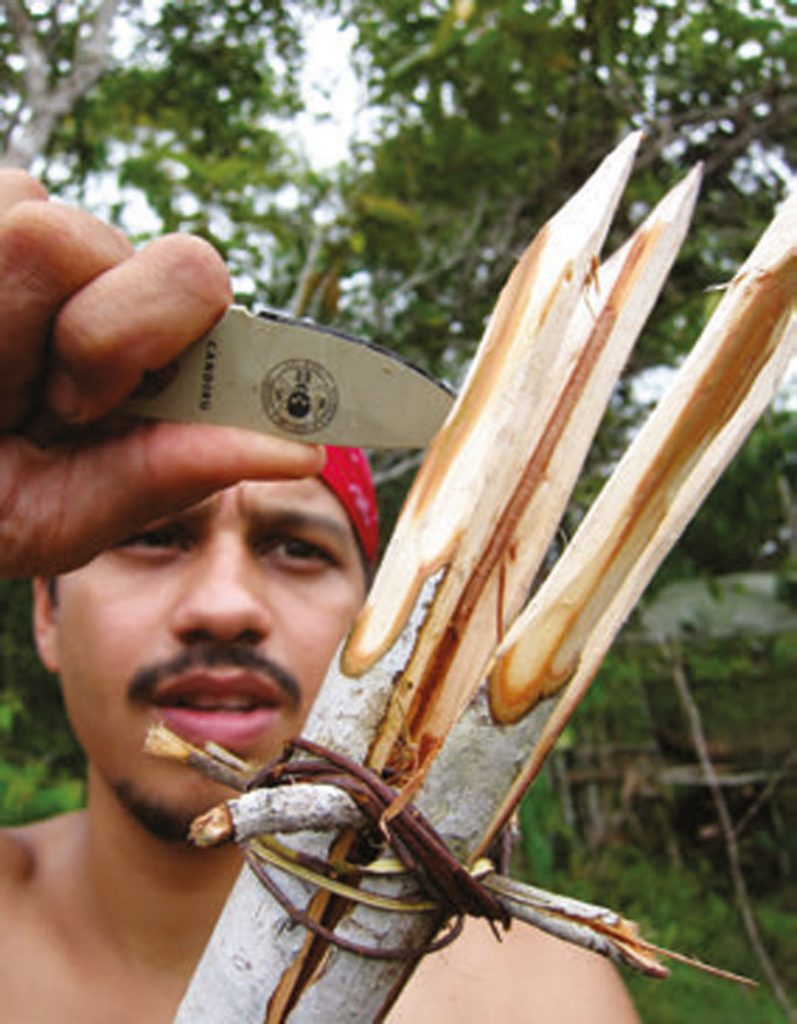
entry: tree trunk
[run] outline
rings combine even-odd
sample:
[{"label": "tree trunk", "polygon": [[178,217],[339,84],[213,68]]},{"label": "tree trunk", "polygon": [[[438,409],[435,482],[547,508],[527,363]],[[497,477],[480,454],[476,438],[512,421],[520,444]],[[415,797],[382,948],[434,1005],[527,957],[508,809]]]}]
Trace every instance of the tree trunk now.
[{"label": "tree trunk", "polygon": [[53,77],[49,54],[36,33],[35,26],[20,0],[2,0],[2,5],[15,32],[24,62],[23,79],[23,103],[0,158],[0,166],[13,166],[29,170],[35,159],[45,153],[51,137],[58,124],[90,90],[111,65],[111,29],[121,0],[102,0],[94,14],[78,31],[70,71],[62,77]]}]

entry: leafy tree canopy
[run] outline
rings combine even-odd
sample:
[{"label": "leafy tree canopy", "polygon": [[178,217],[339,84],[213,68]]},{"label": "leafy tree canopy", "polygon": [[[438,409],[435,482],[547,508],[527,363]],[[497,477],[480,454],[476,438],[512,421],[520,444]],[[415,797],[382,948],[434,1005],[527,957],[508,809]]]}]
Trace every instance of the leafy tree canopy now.
[{"label": "leafy tree canopy", "polygon": [[458,337],[468,350],[481,333],[484,318],[518,251],[623,134],[637,126],[648,134],[620,225],[624,232],[641,220],[668,185],[699,159],[705,162],[705,185],[692,235],[669,286],[668,301],[636,358],[635,369],[672,358],[693,340],[704,314],[701,288],[724,281],[750,248],[783,191],[795,159],[797,37],[785,4],[663,0],[641,6],[619,0],[511,2],[460,0],[442,2],[339,0],[338,11],[358,32],[358,67],[381,114],[377,139],[361,146],[358,174],[346,193],[363,235],[360,262],[368,271],[367,290],[357,290],[358,307],[391,338],[430,355],[439,366]]},{"label": "leafy tree canopy", "polygon": [[[695,338],[709,303],[701,289],[725,280],[750,248],[785,187],[795,161],[797,35],[786,0],[654,0],[642,6],[622,0],[387,0],[320,0],[300,6],[287,0],[138,4],[125,0],[7,0],[0,9],[0,47],[3,57],[0,133],[13,157],[36,163],[55,190],[105,204],[120,223],[145,226],[142,234],[183,228],[204,234],[225,253],[243,298],[290,306],[376,336],[455,380],[475,345],[498,289],[525,242],[625,132],[640,126],[648,135],[617,231],[626,234],[688,165],[704,160],[707,175],[692,234],[631,370],[674,360]],[[308,17],[333,14],[355,37],[353,61],[369,112],[369,129],[345,165],[323,173],[306,166],[292,142],[291,117],[301,108],[302,29]],[[37,151],[19,145],[42,117],[42,105],[55,114]]]}]

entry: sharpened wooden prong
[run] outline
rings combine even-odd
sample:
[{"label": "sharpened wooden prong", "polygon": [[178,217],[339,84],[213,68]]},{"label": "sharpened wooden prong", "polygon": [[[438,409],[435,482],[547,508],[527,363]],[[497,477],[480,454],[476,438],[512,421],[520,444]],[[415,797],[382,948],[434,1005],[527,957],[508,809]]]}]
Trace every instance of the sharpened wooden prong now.
[{"label": "sharpened wooden prong", "polygon": [[[463,391],[416,479],[390,545],[397,557],[388,556],[343,653],[342,670],[356,675],[392,644],[406,613],[390,595],[405,594],[412,607],[419,588],[431,571],[445,570],[369,761],[376,768],[388,763],[400,738],[415,748],[415,786],[465,702],[479,682],[492,649],[518,611],[553,534],[630,343],[609,373],[610,380],[592,392],[585,420],[574,426],[568,419],[581,390],[589,386],[609,332],[607,320],[599,321],[584,299],[585,283],[594,279],[596,260],[633,163],[639,137],[631,136],[607,158],[578,193],[543,228],[523,256],[502,293]],[[568,472],[555,479],[549,465],[552,443],[566,429],[574,442]],[[518,528],[523,510],[536,489],[545,508],[532,533]],[[677,252],[688,222],[688,213],[671,241],[671,260]],[[667,263],[650,298],[651,305],[669,267]],[[641,316],[630,334],[633,342],[645,316]]]},{"label": "sharpened wooden prong", "polygon": [[[595,262],[630,173],[641,136],[635,132],[609,155],[586,183],[544,227],[520,259],[501,294],[477,356],[448,419],[434,441],[415,480],[389,547],[401,557],[387,555],[347,644],[343,658],[344,672],[360,675],[392,645],[404,625],[425,579],[451,563],[457,546],[464,539],[471,561],[487,541],[505,495],[520,471],[523,453],[542,433],[545,414],[554,400],[547,385],[560,367],[570,360],[567,325]],[[490,474],[490,488],[485,488],[485,472]],[[478,501],[479,515],[474,523],[474,507]]]},{"label": "sharpened wooden prong", "polygon": [[[547,404],[538,410],[535,441],[518,436],[500,458],[515,465],[510,489],[501,494],[492,472],[494,453],[482,464],[479,488],[472,481],[470,491],[472,531],[456,543],[447,576],[442,580],[396,692],[392,713],[401,730],[420,750],[412,777],[405,780],[404,800],[414,791],[464,705],[481,682],[491,654],[520,607],[552,541],[571,492],[618,377],[667,276],[686,233],[700,182],[700,171],[696,168],[660,202],[628,242],[578,290],[567,316],[567,346],[556,339],[560,360],[557,378],[552,371],[546,380]],[[388,758],[397,728],[384,727],[371,753],[374,765]],[[482,516],[491,514],[489,539],[483,536]],[[530,309],[517,320],[544,321]],[[508,366],[520,354],[507,350]],[[490,421],[483,412],[482,427],[489,432]],[[526,339],[533,350],[538,339]]]},{"label": "sharpened wooden prong", "polygon": [[793,195],[740,270],[665,397],[632,444],[552,572],[498,648],[489,681],[491,706],[498,721],[516,721],[544,697],[563,692],[525,769],[515,781],[489,834],[493,834],[535,774],[595,675],[608,648],[655,571],[775,393],[797,346],[797,244],[797,194]]}]

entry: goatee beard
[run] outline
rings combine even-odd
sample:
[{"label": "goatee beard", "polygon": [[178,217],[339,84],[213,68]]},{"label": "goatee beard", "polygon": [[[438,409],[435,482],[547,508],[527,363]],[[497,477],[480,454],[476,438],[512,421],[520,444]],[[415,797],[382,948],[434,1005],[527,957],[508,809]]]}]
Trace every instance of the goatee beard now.
[{"label": "goatee beard", "polygon": [[112,789],[122,807],[153,837],[163,841],[193,849],[188,839],[189,828],[196,813],[177,809],[158,799],[151,799],[136,791],[132,782],[125,780],[112,785]]}]

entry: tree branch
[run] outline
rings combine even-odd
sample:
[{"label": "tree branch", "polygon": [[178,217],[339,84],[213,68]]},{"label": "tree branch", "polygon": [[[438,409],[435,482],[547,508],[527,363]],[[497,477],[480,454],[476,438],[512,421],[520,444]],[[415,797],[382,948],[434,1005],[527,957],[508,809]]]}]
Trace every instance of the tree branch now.
[{"label": "tree branch", "polygon": [[[792,93],[784,92],[782,84],[774,84],[769,88],[764,88],[735,100],[700,109],[693,109],[659,119],[651,124],[645,118],[645,130],[649,133],[645,150],[636,162],[636,171],[652,165],[660,159],[664,150],[680,137],[689,142],[692,132],[723,120],[730,120],[740,127],[738,132],[728,138],[724,145],[713,145],[711,158],[706,162],[706,173],[711,173],[749,145],[754,139],[763,137],[766,124],[784,124],[797,107],[797,97]],[[765,118],[753,118],[753,112],[759,104],[768,104],[771,109]]]},{"label": "tree branch", "polygon": [[741,836],[749,824],[758,813],[761,808],[771,799],[776,789],[797,762],[797,750],[791,750],[779,770],[770,777],[765,787],[748,808],[741,819],[735,824],[734,834],[737,839]]},{"label": "tree branch", "polygon": [[15,32],[24,61],[24,80],[25,102],[30,117],[18,123],[0,160],[0,165],[28,168],[35,158],[44,152],[59,120],[73,109],[77,103],[96,83],[111,64],[110,32],[121,0],[102,0],[93,17],[78,33],[71,72],[53,85],[50,81],[50,59],[39,40],[24,6],[17,0],[0,0]]},{"label": "tree branch", "polygon": [[[697,181],[693,173],[666,197],[627,243],[603,266],[598,255],[632,164],[637,136],[624,142],[541,231],[506,285],[461,396],[421,469],[359,620],[329,674],[306,724],[305,739],[368,770],[367,792],[378,789],[381,809],[385,770],[395,792],[379,821],[387,828],[406,827],[411,803],[432,826],[452,859],[474,868],[571,713],[644,585],[770,398],[796,337],[789,330],[795,266],[790,243],[797,206],[787,204],[743,266],[674,386],[632,448],[605,501],[599,500],[525,614],[508,630],[548,549],[603,407],[684,235]],[[380,1020],[414,966],[330,949],[329,938],[286,928],[285,904],[264,896],[248,872],[235,887],[176,1019],[195,1022],[211,1005],[219,1023],[261,1022],[266,1001],[270,1020]],[[280,893],[317,924],[335,924],[335,935],[367,947],[425,947],[439,925],[439,915],[384,914],[283,871]],[[332,841],[309,832],[294,854],[339,865],[355,841],[348,833]],[[410,894],[412,878],[380,879],[380,892],[394,900]]]},{"label": "tree branch", "polygon": [[738,842],[731,816],[710,755],[699,708],[693,696],[681,654],[677,647],[662,642],[662,647],[672,666],[672,680],[690,729],[695,751],[707,781],[725,843],[729,869],[738,907],[750,944],[777,1001],[790,1024],[797,1022],[797,1012],[793,1006],[763,943],[753,911],[742,868]]},{"label": "tree branch", "polygon": [[440,262],[435,261],[440,249],[431,245],[431,257],[427,265],[422,265],[412,274],[407,276],[400,286],[393,293],[394,298],[407,295],[421,285],[429,283],[444,274],[452,270],[466,258],[471,249],[473,240],[477,234],[483,218],[486,206],[484,194],[480,193],[473,204],[472,213],[456,241],[449,249],[448,255]]},{"label": "tree branch", "polygon": [[314,280],[317,285],[315,268],[325,236],[325,230],[320,224],[316,224],[308,248],[305,260],[293,295],[288,306],[292,315],[297,318],[307,315],[309,305],[314,292]]}]

